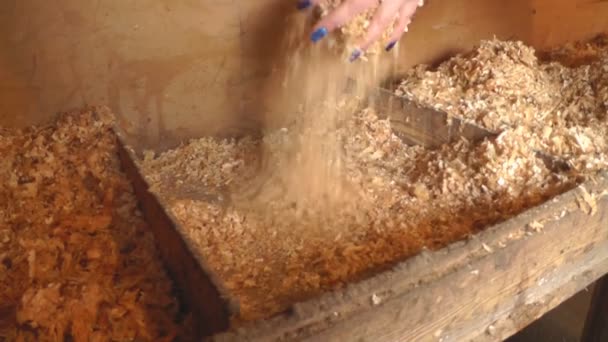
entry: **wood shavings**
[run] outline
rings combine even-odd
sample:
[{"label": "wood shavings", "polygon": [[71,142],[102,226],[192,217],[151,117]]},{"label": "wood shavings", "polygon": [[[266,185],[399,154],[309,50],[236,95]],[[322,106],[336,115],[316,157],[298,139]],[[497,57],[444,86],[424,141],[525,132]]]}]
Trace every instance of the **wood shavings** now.
[{"label": "wood shavings", "polygon": [[[451,116],[470,121],[496,132],[512,129],[521,129],[525,131],[525,138],[530,146],[562,160],[567,160],[574,170],[587,175],[608,168],[608,52],[608,38],[600,37],[591,42],[574,44],[544,54],[546,60],[539,60],[536,56],[536,51],[520,42],[506,42],[495,39],[482,42],[476,50],[469,54],[457,56],[442,64],[434,71],[425,66],[419,66],[406,74],[395,93],[417,102],[446,112]],[[574,53],[574,47],[581,48]]]},{"label": "wood shavings", "polygon": [[537,232],[541,232],[544,227],[544,224],[538,221],[534,221],[528,224],[528,225],[533,231]]},{"label": "wood shavings", "polygon": [[496,333],[496,329],[494,325],[489,325],[487,329],[487,333],[491,336],[495,336],[497,332]]},{"label": "wood shavings", "polygon": [[111,131],[112,114],[101,107],[63,115],[50,125],[19,130],[0,130],[0,287],[0,340],[16,341],[84,341],[129,340],[156,341],[173,338],[178,334],[189,340],[187,325],[180,326],[177,302],[172,293],[172,286],[157,256],[153,239],[137,208],[137,203],[128,180],[120,170],[115,137]]},{"label": "wood shavings", "polygon": [[[159,155],[154,160],[140,161],[146,177],[166,202],[179,223],[188,233],[209,265],[240,304],[240,311],[233,323],[266,318],[287,308],[292,303],[344,285],[420,252],[425,248],[436,249],[456,240],[462,239],[494,223],[504,220],[573,186],[571,179],[552,172],[520,138],[521,131],[508,131],[496,139],[489,139],[476,144],[462,141],[433,150],[405,145],[392,131],[390,121],[379,119],[374,110],[369,108],[354,113],[332,132],[343,151],[341,180],[348,190],[342,193],[344,200],[329,208],[324,202],[302,202],[291,196],[280,171],[262,184],[264,196],[251,197],[246,202],[234,200],[228,205],[197,199],[176,196],[175,189],[162,184],[163,180],[180,181],[174,176],[183,174],[189,187],[228,192],[232,198],[240,196],[260,162],[250,157],[260,143],[250,139],[239,142],[202,139]],[[298,141],[300,131],[289,126],[287,131],[279,129],[265,136],[271,168],[280,170],[294,155],[289,152],[290,141]],[[241,166],[233,173],[224,174],[222,159]],[[208,179],[222,179],[210,187]],[[231,183],[223,187],[221,181]],[[193,170],[191,175],[182,170]]]},{"label": "wood shavings", "polygon": [[486,252],[490,253],[494,252],[492,251],[494,250],[485,243],[482,243],[482,247]]},{"label": "wood shavings", "polygon": [[[538,59],[534,50],[519,42],[484,41],[474,53],[454,58],[433,71],[422,65],[406,76],[396,92],[419,103],[439,109],[496,131],[497,137],[473,143],[464,140],[432,150],[407,146],[394,134],[388,120],[380,120],[372,108],[357,110],[336,96],[319,108],[306,109],[316,115],[296,116],[295,120],[309,120],[304,126],[281,121],[276,131],[267,132],[261,141],[250,139],[222,141],[204,138],[159,155],[150,155],[140,162],[146,177],[188,234],[210,267],[240,305],[240,311],[232,323],[267,318],[286,309],[292,304],[365,277],[427,249],[436,249],[469,236],[495,223],[502,221],[573,187],[585,176],[604,168],[607,150],[605,111],[608,95],[604,58],[600,58],[591,65],[569,68],[555,62],[547,63]],[[327,206],[325,201],[304,201],[292,191],[295,183],[297,193],[331,189],[326,185],[340,184],[337,196],[346,199],[333,206]],[[538,157],[538,151],[567,160],[575,169],[569,173],[558,172]],[[313,169],[341,171],[323,175],[332,182],[300,182]],[[191,195],[190,189],[225,194],[230,201],[223,203]],[[326,153],[327,158],[317,161],[305,152],[308,143],[314,153]],[[256,177],[261,165],[276,171],[268,177]],[[326,115],[325,110],[353,112],[348,115]],[[509,239],[518,239],[532,232],[523,229]],[[328,142],[339,141],[340,153],[335,153]],[[541,231],[541,222],[531,222],[529,228]],[[480,248],[492,254],[494,249],[484,242]]]},{"label": "wood shavings", "polygon": [[372,296],[371,300],[373,305],[377,305],[376,306],[381,304],[382,300],[378,295],[374,293]]},{"label": "wood shavings", "polygon": [[[379,5],[376,5],[353,18],[339,29],[340,35],[338,38],[338,48],[343,52],[349,55],[355,49],[360,47],[357,45],[363,41]],[[379,40],[372,44],[361,58],[365,60],[367,56],[377,55],[384,51],[384,47],[394,32],[394,28],[400,15],[396,14],[391,23],[382,34]],[[323,17],[327,15],[333,10],[340,6],[343,0],[328,0],[320,3],[321,15]],[[423,7],[424,1],[420,0],[417,7]],[[409,29],[406,26],[405,31]]]},{"label": "wood shavings", "polygon": [[582,196],[578,197],[579,208],[589,215],[592,216],[597,213],[597,201],[596,197],[588,192],[584,186],[579,187],[581,195]]}]

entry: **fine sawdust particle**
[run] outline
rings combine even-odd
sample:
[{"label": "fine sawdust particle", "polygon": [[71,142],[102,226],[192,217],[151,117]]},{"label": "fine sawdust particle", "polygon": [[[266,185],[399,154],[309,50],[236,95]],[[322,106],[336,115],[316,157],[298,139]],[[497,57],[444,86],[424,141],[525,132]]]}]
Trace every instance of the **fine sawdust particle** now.
[{"label": "fine sawdust particle", "polygon": [[130,183],[120,169],[116,149],[116,140],[110,129],[111,122],[103,118],[112,117],[105,111],[91,109],[62,116],[50,125],[19,130],[0,129],[0,269],[0,340],[7,341],[125,341],[130,340],[153,341],[169,341],[179,336],[188,340],[188,327],[179,323],[178,304],[172,294],[172,286],[157,256],[153,238],[140,214]]},{"label": "fine sawdust particle", "polygon": [[544,224],[538,221],[534,221],[530,223],[529,222],[529,226],[533,231],[538,232],[542,231],[543,227],[544,229]]},{"label": "fine sawdust particle", "polygon": [[594,216],[597,212],[597,201],[596,196],[589,193],[585,187],[581,186],[580,188],[580,197],[578,197],[579,208],[589,215]]},{"label": "fine sawdust particle", "polygon": [[486,252],[491,253],[493,252],[493,249],[485,243],[482,243],[482,247]]}]

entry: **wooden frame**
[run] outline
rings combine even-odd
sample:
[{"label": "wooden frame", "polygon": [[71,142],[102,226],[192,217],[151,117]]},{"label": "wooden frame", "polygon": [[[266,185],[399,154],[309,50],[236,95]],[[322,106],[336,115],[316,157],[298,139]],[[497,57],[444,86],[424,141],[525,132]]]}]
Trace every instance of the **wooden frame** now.
[{"label": "wooden frame", "polygon": [[[603,191],[608,188],[608,175],[604,174],[510,220],[490,228],[468,240],[457,242],[439,251],[422,253],[401,263],[389,270],[371,278],[305,302],[293,305],[292,309],[266,321],[256,322],[236,330],[226,332],[231,311],[229,294],[221,286],[170,214],[163,209],[162,202],[147,190],[147,184],[134,163],[135,153],[127,148],[121,148],[121,161],[134,183],[136,193],[160,243],[161,255],[180,290],[182,298],[194,311],[200,337],[205,336],[214,341],[383,341],[489,341],[506,339],[608,272],[608,199]],[[531,222],[541,222],[544,228],[539,231],[530,227]],[[126,145],[124,135],[117,130],[121,147]]]}]

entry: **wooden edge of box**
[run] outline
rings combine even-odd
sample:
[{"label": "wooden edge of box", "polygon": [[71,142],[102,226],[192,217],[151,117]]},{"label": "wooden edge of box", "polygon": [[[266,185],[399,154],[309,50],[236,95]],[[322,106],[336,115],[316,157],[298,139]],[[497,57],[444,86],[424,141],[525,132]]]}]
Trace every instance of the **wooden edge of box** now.
[{"label": "wooden edge of box", "polygon": [[149,186],[140,172],[139,168],[135,162],[136,156],[124,142],[120,130],[116,127],[115,132],[118,143],[118,152],[122,167],[132,184],[141,209],[146,220],[156,239],[159,252],[171,278],[176,284],[178,296],[182,305],[193,313],[195,336],[201,338],[229,329],[233,306],[223,285],[206,264],[204,260],[194,247],[192,242],[186,236],[171,213],[164,208],[168,208],[162,200],[148,190]]},{"label": "wooden edge of box", "polygon": [[587,202],[589,191],[608,189],[608,175],[602,175],[498,225],[489,228],[466,241],[456,242],[441,250],[422,253],[399,264],[390,270],[342,289],[327,293],[317,298],[294,305],[292,310],[268,320],[259,322],[211,337],[215,341],[283,341],[306,340],[339,341],[361,340],[380,341],[433,341],[496,340],[510,336],[594,281],[608,271],[608,201],[602,193],[596,204]]},{"label": "wooden edge of box", "polygon": [[403,96],[397,95],[391,90],[383,88],[378,88],[367,98],[367,103],[377,110],[377,115],[381,118],[386,118],[390,120],[392,129],[406,144],[424,146],[428,148],[436,148],[445,144],[454,142],[462,138],[472,142],[499,135],[499,132],[494,132],[462,117],[454,116],[442,111],[420,105]]}]

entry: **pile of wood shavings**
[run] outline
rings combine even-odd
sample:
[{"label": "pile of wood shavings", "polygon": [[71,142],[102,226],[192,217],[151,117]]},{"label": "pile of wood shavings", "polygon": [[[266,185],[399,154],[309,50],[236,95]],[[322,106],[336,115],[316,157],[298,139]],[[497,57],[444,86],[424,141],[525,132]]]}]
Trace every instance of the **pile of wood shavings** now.
[{"label": "pile of wood shavings", "polygon": [[[244,206],[192,199],[176,198],[166,186],[152,184],[162,198],[168,199],[170,209],[210,266],[240,305],[240,313],[235,322],[266,318],[286,309],[289,305],[369,275],[417,253],[424,248],[439,248],[475,233],[491,224],[508,218],[572,186],[571,180],[551,172],[526,144],[521,144],[521,132],[517,130],[504,133],[496,139],[473,145],[465,141],[433,151],[407,146],[392,132],[389,121],[379,119],[372,109],[367,109],[349,118],[338,131],[344,154],[345,180],[353,190],[345,204],[327,211],[320,205],[302,206],[281,196],[252,200],[260,202]],[[170,160],[179,164],[181,169],[200,170],[205,174],[193,186],[204,187],[208,179],[223,179],[226,184],[238,184],[243,175],[252,174],[250,163],[241,158],[253,147],[228,141],[208,139],[194,140],[189,145],[141,162],[145,177],[158,182],[176,172]],[[297,131],[287,128],[270,134],[266,139],[282,144],[286,141],[298,139]],[[222,164],[215,162],[215,154],[226,157],[226,163],[242,165],[241,169],[231,168],[227,174]],[[195,177],[186,176],[190,182],[196,182]],[[275,153],[281,153],[280,144]]]},{"label": "pile of wood shavings", "polygon": [[[508,42],[496,40],[483,41],[473,53],[452,58],[433,71],[426,65],[419,66],[407,74],[396,91],[398,95],[404,96],[418,103],[444,111],[453,116],[474,122],[493,131],[503,131],[517,127],[525,131],[524,138],[536,149],[570,162],[576,171],[591,172],[604,169],[608,166],[608,119],[607,115],[608,93],[608,39],[601,37],[587,44],[573,44],[545,54],[545,58],[553,58],[558,61],[542,62],[538,60],[535,50],[519,42]],[[574,53],[575,46],[583,52]],[[557,62],[564,61],[569,67]]]},{"label": "pile of wood shavings", "polygon": [[137,203],[129,182],[121,171],[116,150],[116,140],[110,129],[111,114],[102,110],[87,110],[82,112],[63,115],[51,125],[20,130],[0,130],[0,281],[0,340],[35,341],[125,341],[130,340],[153,341],[173,340],[179,333],[187,340],[190,328],[179,323],[178,305],[172,294],[172,286],[157,256],[153,238],[136,207]]}]

